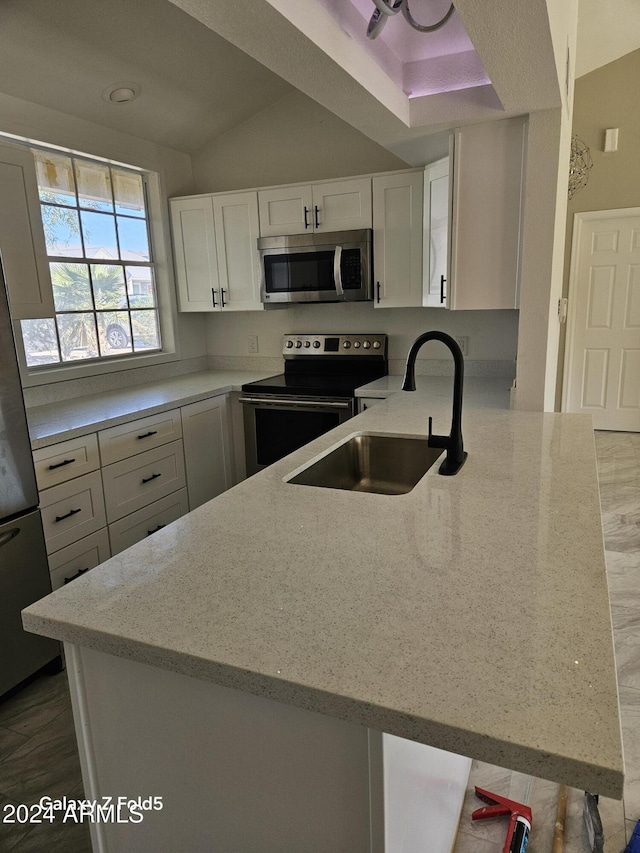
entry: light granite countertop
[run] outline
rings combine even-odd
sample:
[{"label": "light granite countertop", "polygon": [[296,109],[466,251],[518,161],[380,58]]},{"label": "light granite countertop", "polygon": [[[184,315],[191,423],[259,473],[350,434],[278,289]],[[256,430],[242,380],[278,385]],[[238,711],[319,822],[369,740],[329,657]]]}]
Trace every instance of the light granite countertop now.
[{"label": "light granite countertop", "polygon": [[617,798],[622,797],[623,767],[616,679],[592,427],[589,416],[515,412],[505,409],[509,380],[469,380],[464,388],[463,431],[469,458],[457,477],[439,477],[436,464],[408,495],[396,496],[356,493],[286,483],[284,479],[351,434],[361,431],[425,436],[427,415],[433,415],[435,433],[449,431],[452,380],[418,376],[418,393],[395,393],[359,415],[25,610],[24,625],[31,631],[334,716],[485,761]]},{"label": "light granite countertop", "polygon": [[71,399],[27,409],[27,414],[32,450],[121,424],[136,418],[154,414],[214,396],[234,391],[240,391],[242,384],[258,380],[273,375],[273,371],[247,371],[214,370],[195,373]]}]

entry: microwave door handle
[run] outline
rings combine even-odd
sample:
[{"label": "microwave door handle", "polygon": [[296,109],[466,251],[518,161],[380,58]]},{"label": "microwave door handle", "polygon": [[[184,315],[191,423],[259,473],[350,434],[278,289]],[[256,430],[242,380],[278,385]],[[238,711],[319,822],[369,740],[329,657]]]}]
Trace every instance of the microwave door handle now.
[{"label": "microwave door handle", "polygon": [[341,266],[342,246],[335,246],[334,261],[334,280],[338,297],[344,300],[344,293],[341,274]]}]

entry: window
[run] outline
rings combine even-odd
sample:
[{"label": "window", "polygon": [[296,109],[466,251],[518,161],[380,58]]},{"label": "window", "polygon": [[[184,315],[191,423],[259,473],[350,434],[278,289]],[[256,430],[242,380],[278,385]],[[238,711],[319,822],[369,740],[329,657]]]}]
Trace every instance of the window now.
[{"label": "window", "polygon": [[150,240],[144,176],[140,172],[84,158],[34,148],[42,218],[54,296],[55,317],[20,321],[27,367],[109,358],[113,359],[160,351],[161,345],[154,265]]}]

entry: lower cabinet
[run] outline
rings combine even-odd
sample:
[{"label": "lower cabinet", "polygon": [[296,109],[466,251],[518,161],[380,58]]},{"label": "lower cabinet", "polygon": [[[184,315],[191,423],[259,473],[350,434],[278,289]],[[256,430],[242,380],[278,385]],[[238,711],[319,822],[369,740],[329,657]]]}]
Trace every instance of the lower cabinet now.
[{"label": "lower cabinet", "polygon": [[109,558],[111,554],[107,529],[104,528],[73,543],[48,556],[51,577],[52,589],[55,590],[80,576]]},{"label": "lower cabinet", "polygon": [[219,396],[191,404],[181,409],[186,475],[190,509],[192,510],[225,491],[233,485],[233,474],[230,415],[227,396]]},{"label": "lower cabinet", "polygon": [[373,406],[383,401],[386,398],[373,397],[375,398],[367,397],[358,398],[358,413],[362,413]]},{"label": "lower cabinet", "polygon": [[119,553],[151,535],[187,513],[189,509],[187,490],[183,488],[109,525],[109,534],[112,556]]},{"label": "lower cabinet", "polygon": [[35,450],[34,459],[40,493],[40,504],[53,590],[59,588],[102,562],[154,533],[232,486],[235,482],[234,447],[229,395],[219,395],[166,412],[138,419],[82,437]]}]

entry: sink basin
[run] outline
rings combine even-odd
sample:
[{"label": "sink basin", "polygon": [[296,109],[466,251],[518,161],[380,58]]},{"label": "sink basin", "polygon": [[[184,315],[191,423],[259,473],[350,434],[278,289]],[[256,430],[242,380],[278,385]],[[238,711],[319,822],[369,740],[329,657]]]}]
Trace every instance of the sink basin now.
[{"label": "sink basin", "polygon": [[443,453],[442,449],[428,447],[426,438],[368,434],[364,433],[352,436],[325,456],[311,464],[287,482],[295,484],[390,495],[407,494]]}]

